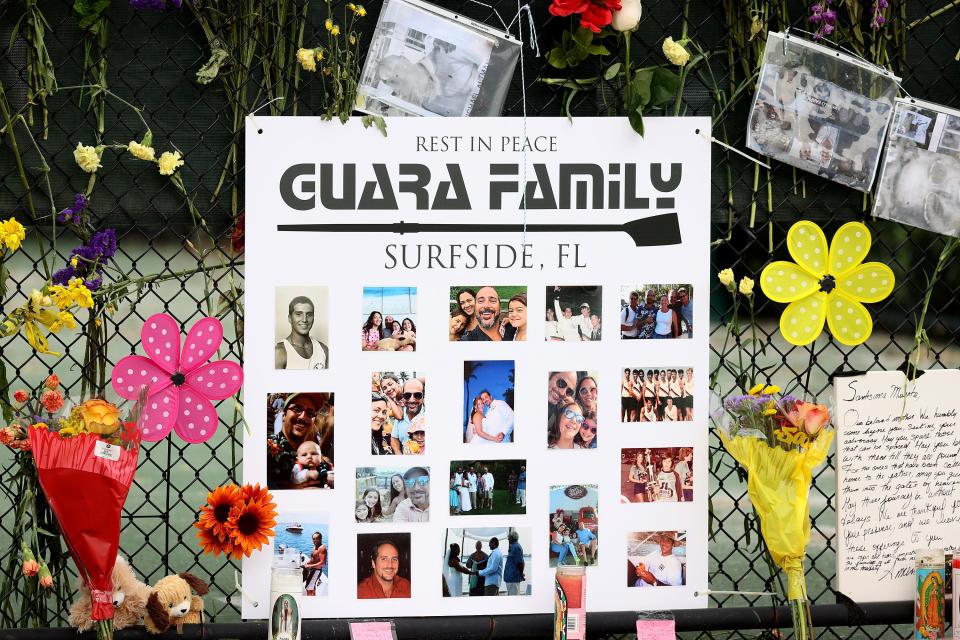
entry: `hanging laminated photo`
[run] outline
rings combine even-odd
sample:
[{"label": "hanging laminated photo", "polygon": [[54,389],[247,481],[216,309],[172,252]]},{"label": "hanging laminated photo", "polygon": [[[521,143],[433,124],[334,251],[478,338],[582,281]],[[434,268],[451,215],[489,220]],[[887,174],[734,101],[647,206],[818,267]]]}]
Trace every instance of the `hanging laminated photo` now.
[{"label": "hanging laminated photo", "polygon": [[[768,33],[757,89],[748,122],[746,146],[760,153],[785,163],[861,191],[870,191],[877,170],[883,141],[892,112],[899,79],[885,70],[859,59],[789,34]],[[921,135],[915,126],[913,135]]]},{"label": "hanging laminated photo", "polygon": [[520,52],[520,43],[508,34],[419,0],[385,0],[358,85],[357,110],[383,116],[499,116]]},{"label": "hanging laminated photo", "polygon": [[879,179],[873,212],[876,217],[887,219],[947,235],[960,236],[960,120],[960,111],[913,99],[897,99]]}]

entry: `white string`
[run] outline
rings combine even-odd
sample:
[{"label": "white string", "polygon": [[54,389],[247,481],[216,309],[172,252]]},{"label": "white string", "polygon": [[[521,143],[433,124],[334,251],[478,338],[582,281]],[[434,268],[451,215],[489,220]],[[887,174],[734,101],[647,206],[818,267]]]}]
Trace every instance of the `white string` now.
[{"label": "white string", "polygon": [[540,57],[538,42],[538,36],[537,36],[535,23],[529,2],[518,8],[518,12],[508,27],[508,29],[513,26],[514,22],[520,20],[522,13],[526,13],[528,18],[528,28],[531,34],[530,45],[534,52],[535,57]]},{"label": "white string", "polygon": [[702,596],[717,595],[731,595],[754,596],[773,596],[778,594],[773,592],[761,591],[762,592],[739,591],[709,590],[702,591],[694,591],[694,597]]},{"label": "white string", "polygon": [[771,167],[767,164],[724,142],[711,135],[709,136],[703,132],[697,130],[697,134],[701,137],[741,156],[754,163],[769,170]]},{"label": "white string", "polygon": [[279,96],[262,104],[249,113],[248,116],[251,122],[255,128],[259,130],[260,128],[256,120],[255,115],[256,113],[272,103],[277,101],[281,101],[285,100],[285,96]]},{"label": "white string", "polygon": [[[257,608],[260,604],[242,589],[238,572],[235,569],[235,585],[236,591],[240,592],[242,596],[248,600],[254,608]],[[253,115],[251,112],[251,119]]]},{"label": "white string", "polygon": [[[499,12],[493,5],[483,2],[479,0],[468,0],[471,2],[478,5],[485,7],[489,9],[495,14],[497,18],[500,22],[505,32],[509,32],[509,27],[504,21]],[[512,21],[510,24],[513,25]]]},{"label": "white string", "polygon": [[[518,37],[521,43],[519,57],[521,77],[522,107],[522,128],[523,140],[522,153],[523,165],[521,185],[520,188],[523,223],[521,241],[521,250],[523,245],[526,244],[527,222],[527,206],[526,197],[527,175],[527,123],[526,90],[523,43],[522,21],[517,21]],[[516,19],[518,19],[521,13],[521,9],[520,0],[517,0],[517,12]]]}]

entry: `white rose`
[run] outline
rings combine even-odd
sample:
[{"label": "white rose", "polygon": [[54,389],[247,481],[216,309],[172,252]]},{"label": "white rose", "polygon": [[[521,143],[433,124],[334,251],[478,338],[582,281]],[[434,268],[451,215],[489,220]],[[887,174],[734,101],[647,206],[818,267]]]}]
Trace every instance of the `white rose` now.
[{"label": "white rose", "polygon": [[629,31],[636,28],[640,20],[642,13],[642,8],[640,0],[621,0],[621,10],[613,12],[611,25],[613,29],[619,32]]}]

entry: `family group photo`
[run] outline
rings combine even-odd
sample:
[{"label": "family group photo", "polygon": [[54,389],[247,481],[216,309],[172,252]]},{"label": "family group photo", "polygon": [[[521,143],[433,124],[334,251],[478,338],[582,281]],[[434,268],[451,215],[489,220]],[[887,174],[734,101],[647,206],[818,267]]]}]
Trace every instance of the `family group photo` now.
[{"label": "family group photo", "polygon": [[546,289],[546,306],[545,341],[565,341],[570,342],[597,341],[601,340],[601,314],[602,286],[573,286],[567,287],[553,286]]},{"label": "family group photo", "polygon": [[355,512],[355,521],[365,523],[388,522],[429,522],[430,480],[429,469],[425,467],[413,467],[406,469],[392,467],[388,468],[358,467],[356,471]]},{"label": "family group photo", "polygon": [[275,290],[275,369],[316,370],[329,368],[329,325],[327,315],[329,304],[329,292],[327,287],[293,286],[277,286]]},{"label": "family group photo", "polygon": [[450,297],[449,341],[525,341],[527,337],[527,288],[523,286],[464,286],[451,288]]},{"label": "family group photo", "polygon": [[530,551],[532,542],[530,528],[502,527],[483,527],[479,528],[447,528],[444,542],[444,559],[442,571],[442,588],[444,597],[505,596],[529,595],[533,588],[528,577],[532,576],[531,557]]},{"label": "family group photo", "polygon": [[371,388],[371,455],[423,455],[426,450],[426,436],[425,377],[414,371],[382,371],[372,373]]},{"label": "family group photo", "polygon": [[329,519],[325,513],[282,513],[278,518],[275,530],[274,553],[274,566],[301,569],[303,586],[302,595],[323,597],[328,595],[329,575]]},{"label": "family group photo", "polygon": [[492,444],[509,443],[514,441],[514,428],[515,362],[511,360],[496,360],[494,361],[464,361],[463,368],[464,407],[463,414],[463,442],[469,444]]},{"label": "family group photo", "polygon": [[647,284],[621,286],[620,334],[622,339],[662,339],[693,338],[693,296],[692,287],[688,284]]},{"label": "family group photo", "polygon": [[416,351],[416,333],[417,287],[363,287],[361,346],[362,351]]},{"label": "family group photo", "polygon": [[303,392],[299,393],[272,393],[267,396],[267,481],[269,489],[334,489],[334,393]]},{"label": "family group photo", "polygon": [[621,380],[621,422],[693,421],[694,408],[693,398],[694,382],[693,368],[628,368],[624,369]]},{"label": "family group photo", "polygon": [[621,448],[621,503],[642,502],[692,502],[694,498],[693,473],[693,447],[674,447],[670,448]]},{"label": "family group photo", "polygon": [[592,371],[562,371],[549,373],[547,391],[547,422],[548,428],[547,439],[548,449],[595,449],[597,445],[598,381],[597,373]]},{"label": "family group photo", "polygon": [[681,586],[686,585],[686,531],[681,531],[629,532],[626,546],[627,554],[627,587],[648,587]]},{"label": "family group photo", "polygon": [[488,461],[466,460],[456,460],[450,462],[450,515],[485,515],[522,514],[526,513],[526,489],[527,483],[526,460],[496,460]]},{"label": "family group photo", "polygon": [[411,556],[410,533],[385,533],[357,534],[357,599],[366,599],[411,598]]},{"label": "family group photo", "polygon": [[565,565],[589,566],[598,564],[598,487],[594,485],[564,485],[551,487],[549,495],[550,567]]}]

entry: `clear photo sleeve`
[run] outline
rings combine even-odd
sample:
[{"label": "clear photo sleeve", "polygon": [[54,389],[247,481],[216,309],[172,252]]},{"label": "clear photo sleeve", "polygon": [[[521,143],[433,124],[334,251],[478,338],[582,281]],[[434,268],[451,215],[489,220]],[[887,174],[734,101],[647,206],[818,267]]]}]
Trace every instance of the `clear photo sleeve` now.
[{"label": "clear photo sleeve", "polygon": [[768,34],[756,90],[747,125],[747,147],[776,160],[864,192],[870,190],[876,174],[888,124],[892,115],[899,79],[888,71],[860,59],[793,35],[773,32]]},{"label": "clear photo sleeve", "polygon": [[521,51],[521,42],[507,33],[420,0],[385,0],[368,51],[358,86],[356,107],[358,111],[381,116],[461,117],[468,116],[500,116]]}]

